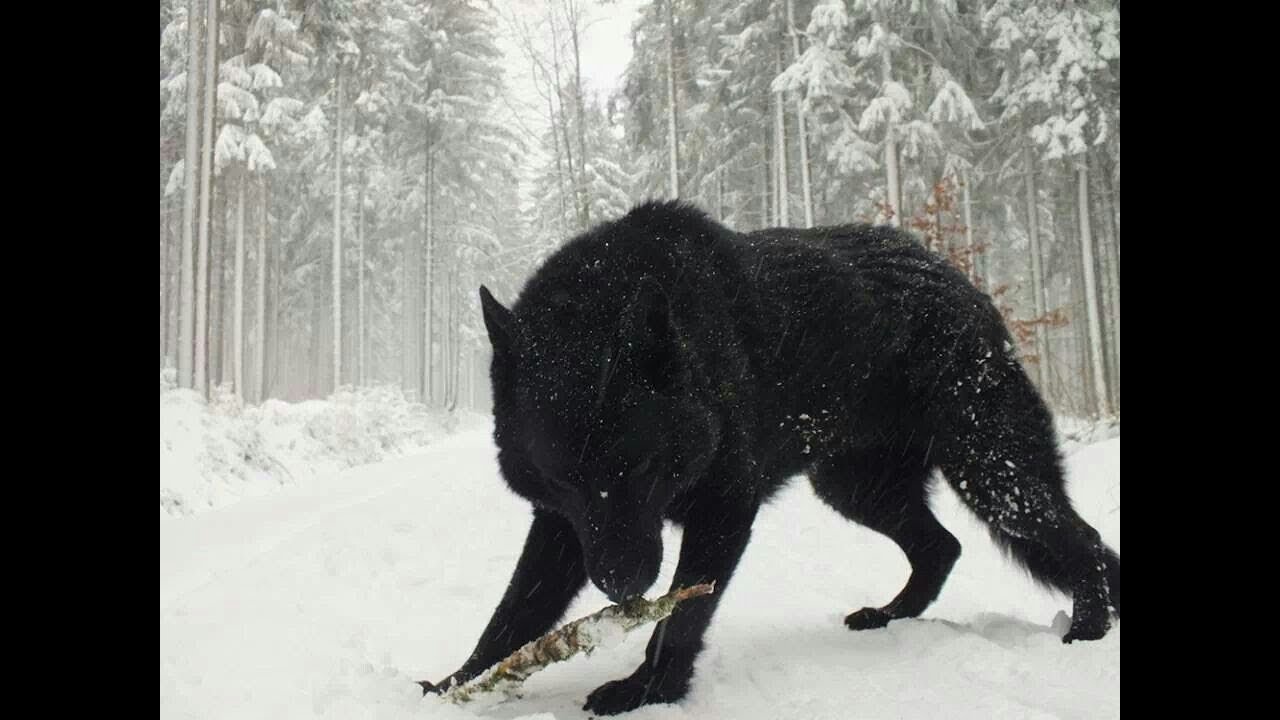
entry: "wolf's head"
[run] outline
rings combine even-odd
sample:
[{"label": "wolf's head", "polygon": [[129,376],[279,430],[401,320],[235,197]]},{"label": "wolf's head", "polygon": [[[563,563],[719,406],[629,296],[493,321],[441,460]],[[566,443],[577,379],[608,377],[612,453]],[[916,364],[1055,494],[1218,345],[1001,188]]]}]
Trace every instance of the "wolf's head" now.
[{"label": "wolf's head", "polygon": [[668,297],[658,282],[646,277],[626,288],[611,280],[608,295],[579,283],[553,283],[528,289],[514,312],[498,303],[484,286],[480,290],[484,321],[493,347],[492,374],[496,441],[505,479],[519,495],[570,520],[577,532],[589,575],[596,586],[614,601],[645,591],[656,579],[662,560],[661,532],[664,515],[705,467],[718,442],[718,422],[692,393],[690,360],[672,316]]}]

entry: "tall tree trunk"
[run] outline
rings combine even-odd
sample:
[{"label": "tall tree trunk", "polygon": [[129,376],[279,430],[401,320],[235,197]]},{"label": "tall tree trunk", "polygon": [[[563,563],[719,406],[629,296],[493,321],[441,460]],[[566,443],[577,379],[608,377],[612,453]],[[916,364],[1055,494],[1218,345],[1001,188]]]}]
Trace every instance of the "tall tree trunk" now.
[{"label": "tall tree trunk", "polygon": [[323,248],[317,243],[316,272],[312,274],[309,293],[310,301],[311,331],[309,341],[310,350],[305,363],[308,369],[308,380],[305,393],[309,397],[323,397],[328,386],[325,380],[324,368],[328,366],[325,325],[326,287],[326,275],[328,260]]},{"label": "tall tree trunk", "polygon": [[[232,194],[233,180],[229,171],[220,183],[222,196],[221,205],[223,222],[218,237],[221,250],[221,255],[215,267],[219,280],[219,315],[220,324],[216,326],[219,330],[218,348],[220,354],[219,385],[233,383],[233,317],[234,249],[235,207]],[[215,203],[219,192],[215,185]]]},{"label": "tall tree trunk", "polygon": [[338,59],[337,70],[335,107],[336,123],[334,152],[335,156],[332,261],[332,307],[333,339],[332,356],[333,390],[342,385],[342,284],[341,280],[342,260],[342,247],[341,234],[343,185],[342,168],[342,145],[344,140],[342,118],[343,90],[343,68],[341,56]]},{"label": "tall tree trunk", "polygon": [[179,386],[188,389],[198,387],[194,375],[194,365],[196,297],[195,286],[194,240],[196,196],[200,125],[199,120],[199,91],[201,75],[200,56],[200,0],[188,0],[188,40],[184,169],[184,193],[182,215],[181,271],[179,282],[181,296],[178,311],[177,369]]},{"label": "tall tree trunk", "polygon": [[411,280],[413,255],[411,247],[414,241],[412,233],[407,233],[401,238],[400,289],[400,315],[399,319],[400,351],[400,383],[403,393],[408,396],[412,393],[411,381],[413,377],[410,347],[412,347],[412,301]]},{"label": "tall tree trunk", "polygon": [[[787,163],[784,100],[783,93],[774,93],[774,164],[777,174],[775,188],[778,208],[777,225],[785,227],[789,225],[789,183]],[[782,73],[782,47],[775,47],[775,75]]]},{"label": "tall tree trunk", "polygon": [[168,316],[170,305],[169,293],[170,289],[170,275],[169,271],[170,241],[168,229],[169,221],[165,202],[162,198],[160,202],[160,256],[159,260],[160,272],[159,313],[160,357],[162,366],[167,362],[169,348],[171,344],[168,335]]},{"label": "tall tree trunk", "polygon": [[564,237],[568,235],[565,217],[566,212],[565,201],[567,194],[565,186],[563,163],[563,156],[560,146],[559,134],[554,129],[559,123],[553,100],[554,95],[549,92],[547,98],[550,120],[552,124],[552,137],[555,156],[559,203],[560,208],[559,217],[559,228],[560,236]]},{"label": "tall tree trunk", "polygon": [[971,283],[977,284],[978,277],[977,266],[978,258],[975,246],[973,232],[969,175],[968,168],[962,170],[961,177],[961,183],[963,190],[963,198],[965,245],[969,260],[969,278]]},{"label": "tall tree trunk", "polygon": [[365,180],[363,170],[359,179],[359,189],[357,211],[356,236],[357,248],[357,336],[356,381],[357,385],[362,386],[366,383],[367,374],[366,361],[366,319],[365,296],[365,259],[364,214]]},{"label": "tall tree trunk", "polygon": [[[440,342],[439,375],[439,397],[441,405],[447,409],[449,402],[450,384],[449,380],[450,368],[451,334],[450,297],[451,283],[450,279],[451,269],[446,263],[441,263],[445,265],[439,274],[441,289],[441,310],[442,320],[439,331],[441,337]],[[447,257],[447,253],[441,251],[441,255]]]},{"label": "tall tree trunk", "polygon": [[[456,240],[452,242],[443,254],[445,266],[443,289],[445,294],[444,305],[445,324],[444,328],[443,389],[443,398],[446,409],[451,412],[455,409],[456,380],[455,376],[457,344],[456,329],[457,321],[455,317],[457,265]],[[451,217],[454,228],[458,225],[457,204],[451,207]]]},{"label": "tall tree trunk", "polygon": [[[1105,222],[1098,225],[1094,237],[1094,247],[1095,275],[1098,285],[1100,330],[1102,345],[1102,362],[1105,372],[1108,408],[1114,408],[1114,389],[1113,340],[1112,291],[1110,279],[1110,258],[1108,232]],[[1094,204],[1091,209],[1091,219],[1098,217],[1095,211],[1098,205]],[[1095,204],[1096,198],[1092,196],[1094,188],[1090,188],[1090,202]]]},{"label": "tall tree trunk", "polygon": [[435,406],[434,386],[435,368],[432,347],[435,330],[433,324],[434,299],[433,294],[435,283],[434,267],[435,253],[433,234],[434,226],[434,169],[433,154],[428,150],[425,184],[426,190],[426,217],[424,241],[426,252],[424,275],[425,304],[423,342],[423,375],[424,399],[428,406]]},{"label": "tall tree trunk", "polygon": [[[773,189],[774,180],[772,166],[769,159],[770,154],[769,150],[772,140],[770,130],[766,124],[762,123],[762,139],[760,147],[762,176],[761,189],[762,207],[761,228],[767,228],[776,225],[775,195]],[[766,103],[762,109],[767,113],[768,108]]]},{"label": "tall tree trunk", "polygon": [[723,166],[716,172],[717,180],[717,193],[718,221],[725,222],[725,207],[724,194],[725,184],[724,177],[725,167]]},{"label": "tall tree trunk", "polygon": [[[1083,415],[1092,416],[1099,412],[1093,387],[1093,376],[1088,344],[1087,297],[1085,289],[1083,253],[1077,244],[1076,252],[1071,253],[1071,267],[1074,274],[1072,285],[1072,298],[1073,317],[1078,320],[1074,322],[1075,370],[1080,382],[1079,386],[1073,394],[1078,395],[1083,404],[1081,411]],[[1059,237],[1080,241],[1078,213],[1071,213],[1070,195],[1066,197],[1068,202],[1063,212],[1058,213],[1063,219],[1063,227]],[[1072,181],[1070,170],[1066,180]]]},{"label": "tall tree trunk", "polygon": [[[935,192],[932,195],[936,201],[934,205],[933,222],[935,230],[935,240],[938,252],[945,257],[950,257],[951,245],[949,239],[944,231],[941,197]],[[926,208],[922,211],[922,215],[927,212],[928,200],[921,204]],[[945,178],[940,176],[937,186],[940,186]]]},{"label": "tall tree trunk", "polygon": [[225,257],[229,254],[226,245],[227,230],[230,225],[227,216],[232,206],[228,201],[225,177],[214,177],[212,187],[210,242],[210,303],[208,332],[209,352],[209,382],[211,391],[224,382],[224,348],[223,341],[228,335],[224,326],[229,313],[224,311],[225,293],[224,273]]},{"label": "tall tree trunk", "polygon": [[265,380],[267,364],[267,355],[265,342],[266,324],[266,279],[268,268],[266,245],[267,225],[267,210],[268,198],[265,180],[259,182],[260,193],[259,214],[259,229],[256,256],[258,267],[256,279],[256,297],[255,308],[256,316],[254,346],[256,350],[256,373],[253,399],[260,404],[265,398]]},{"label": "tall tree trunk", "polygon": [[668,122],[669,174],[669,190],[671,199],[678,199],[680,195],[679,182],[679,167],[675,73],[674,38],[674,0],[667,0],[665,44],[667,64],[666,74]]},{"label": "tall tree trunk", "polygon": [[307,313],[311,319],[311,326],[306,335],[307,351],[300,361],[306,368],[306,386],[302,393],[309,398],[319,396],[319,384],[316,379],[316,364],[322,362],[316,358],[325,356],[325,347],[321,339],[324,320],[324,315],[320,313],[320,307],[324,300],[323,293],[320,289],[324,275],[325,265],[323,260],[316,258],[316,270],[307,281]]},{"label": "tall tree trunk", "polygon": [[[988,234],[989,240],[983,254],[983,261],[982,266],[983,272],[982,277],[985,284],[985,292],[992,293],[996,287],[995,275],[996,255],[998,246],[996,241],[999,237],[996,233],[989,231]],[[995,228],[994,224],[989,227]]]},{"label": "tall tree trunk", "polygon": [[1087,155],[1081,155],[1076,166],[1081,247],[1086,297],[1089,332],[1090,363],[1094,377],[1093,388],[1101,414],[1110,415],[1111,411],[1103,357],[1104,353],[1097,281],[1094,262],[1094,251],[1089,212]]},{"label": "tall tree trunk", "polygon": [[1112,408],[1116,414],[1120,415],[1121,345],[1121,309],[1119,235],[1119,226],[1113,226],[1113,232],[1111,248],[1111,256],[1112,260],[1110,268],[1113,291],[1113,299],[1111,309],[1113,321],[1113,341],[1112,345],[1114,374],[1111,387],[1113,401]]},{"label": "tall tree trunk", "polygon": [[[271,243],[269,251],[271,259],[271,294],[269,304],[270,333],[267,338],[270,350],[269,379],[264,388],[263,397],[276,396],[283,364],[281,357],[281,349],[284,329],[282,322],[283,303],[281,294],[283,251],[282,243],[278,241]],[[268,208],[270,207],[271,185],[270,181],[266,181],[264,190]],[[281,238],[280,222],[276,222],[276,237]],[[270,220],[268,215],[264,225]]]},{"label": "tall tree trunk", "polygon": [[406,261],[406,327],[407,343],[405,351],[407,361],[406,366],[405,386],[415,402],[425,402],[423,387],[423,368],[422,337],[424,324],[423,309],[423,252],[425,248],[428,218],[429,189],[425,180],[429,167],[429,155],[424,161],[424,199],[421,237],[406,237],[407,256]]},{"label": "tall tree trunk", "polygon": [[410,233],[403,238],[402,247],[402,271],[401,326],[402,344],[401,367],[401,383],[405,393],[412,401],[420,399],[418,392],[417,349],[415,334],[419,325],[415,309],[417,304],[417,273],[419,269],[416,248],[422,242]]},{"label": "tall tree trunk", "polygon": [[451,401],[451,410],[456,409],[459,401],[460,377],[460,368],[462,360],[463,346],[461,330],[461,306],[459,300],[459,274],[455,273],[452,278],[453,288],[451,294],[451,313],[453,317],[451,328],[453,340],[451,346],[451,358],[450,371],[452,380]]},{"label": "tall tree trunk", "polygon": [[[1036,184],[1036,169],[1034,153],[1029,140],[1023,147],[1026,192],[1027,226],[1031,264],[1033,306],[1036,320],[1042,320],[1046,314],[1039,229],[1038,194]],[[1046,377],[1044,370],[1049,360],[1044,326],[1038,323],[1035,327],[1035,352],[1039,360],[1035,373],[1037,387],[1045,388]]]},{"label": "tall tree trunk", "polygon": [[[806,116],[804,105],[804,97],[797,92],[797,137],[799,146],[801,179],[806,228],[813,228],[813,207],[807,139]],[[795,27],[794,10],[794,0],[786,0],[788,31],[792,41],[793,61],[799,62],[800,54],[800,39]]]},{"label": "tall tree trunk", "polygon": [[234,341],[233,372],[235,391],[238,397],[245,399],[247,395],[245,391],[243,362],[244,358],[244,276],[245,246],[244,242],[246,185],[249,180],[247,172],[243,171],[238,176],[237,203],[237,221],[235,251],[234,312]]},{"label": "tall tree trunk", "polygon": [[446,319],[445,330],[444,384],[444,399],[446,408],[451,412],[455,407],[456,378],[454,374],[456,366],[456,339],[454,334],[455,322],[454,314],[455,296],[454,287],[456,275],[452,267],[445,277],[445,315]]},{"label": "tall tree trunk", "polygon": [[[581,200],[578,181],[578,173],[575,169],[573,145],[570,139],[569,132],[570,121],[566,112],[563,94],[563,85],[560,72],[560,46],[557,16],[553,10],[550,16],[552,40],[553,93],[559,108],[559,117],[560,121],[557,125],[554,110],[552,118],[553,125],[552,130],[553,134],[558,132],[559,136],[556,140],[557,145],[563,144],[567,164],[568,188],[573,194],[573,207],[578,229],[584,230],[582,223]],[[567,194],[562,184],[562,197]],[[579,157],[579,166],[585,158]]]},{"label": "tall tree trunk", "polygon": [[453,310],[454,316],[453,329],[454,337],[452,371],[454,388],[452,401],[455,410],[459,404],[463,379],[462,370],[466,355],[466,344],[463,338],[462,327],[464,307],[461,301],[461,273],[454,277],[455,289],[453,296]]},{"label": "tall tree trunk", "polygon": [[208,335],[209,325],[208,308],[210,205],[212,170],[212,150],[214,139],[214,114],[216,102],[215,94],[217,81],[218,49],[218,0],[209,0],[206,19],[204,103],[202,133],[200,206],[196,277],[194,373],[194,386],[207,396],[209,392],[208,379]]},{"label": "tall tree trunk", "polygon": [[1118,212],[1114,205],[1116,196],[1112,184],[1112,169],[1105,151],[1098,151],[1098,157],[1103,161],[1093,175],[1100,180],[1094,183],[1099,201],[1097,207],[1105,216],[1104,226],[1107,230],[1102,249],[1106,259],[1108,296],[1107,301],[1107,316],[1109,331],[1107,342],[1109,350],[1108,365],[1111,372],[1108,383],[1111,396],[1111,407],[1118,415],[1120,411],[1120,272]]},{"label": "tall tree trunk", "polygon": [[585,108],[583,99],[579,39],[581,18],[579,9],[572,0],[567,0],[566,8],[574,55],[574,88],[577,116],[577,136],[579,153],[578,193],[580,200],[580,225],[584,230],[590,226],[590,201],[585,168],[586,164],[585,131]]},{"label": "tall tree trunk", "polygon": [[169,281],[169,292],[166,317],[167,353],[167,362],[176,368],[178,348],[178,330],[181,290],[181,271],[180,258],[181,248],[180,213],[171,205],[168,221],[170,244],[168,263]]},{"label": "tall tree trunk", "polygon": [[[886,172],[886,201],[889,206],[890,222],[893,226],[901,226],[902,205],[900,171],[895,124],[891,121],[886,124],[884,143],[884,161]],[[886,43],[880,51],[882,90],[892,81],[892,67],[889,47]]]},{"label": "tall tree trunk", "polygon": [[[564,111],[563,102],[561,108],[561,123],[560,130],[566,154],[566,161],[568,166],[569,182],[573,197],[574,214],[577,221],[577,230],[586,230],[582,224],[581,201],[578,190],[577,173],[575,166],[573,149],[569,135],[569,119]],[[579,167],[583,162],[583,158],[579,157],[577,163]]]},{"label": "tall tree trunk", "polygon": [[1109,213],[1101,196],[1101,182],[1097,179],[1104,173],[1095,151],[1090,151],[1093,180],[1089,188],[1090,220],[1098,220],[1093,232],[1095,249],[1094,256],[1099,295],[1099,313],[1105,373],[1109,406],[1114,407],[1113,318],[1113,288],[1111,280],[1111,249]]}]

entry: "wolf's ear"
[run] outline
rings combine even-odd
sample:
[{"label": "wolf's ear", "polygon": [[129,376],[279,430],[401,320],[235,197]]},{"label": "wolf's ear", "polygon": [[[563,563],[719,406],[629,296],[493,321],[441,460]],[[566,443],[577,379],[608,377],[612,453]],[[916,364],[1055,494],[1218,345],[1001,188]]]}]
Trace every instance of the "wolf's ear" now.
[{"label": "wolf's ear", "polygon": [[514,316],[511,311],[500,304],[486,287],[482,285],[479,290],[481,301],[483,318],[493,348],[496,353],[509,353],[514,351],[517,331]]},{"label": "wolf's ear", "polygon": [[667,390],[675,383],[679,372],[676,334],[672,324],[669,303],[665,292],[655,280],[645,277],[642,281],[626,312],[623,322],[623,339],[628,345],[625,358],[653,388],[660,392]]}]

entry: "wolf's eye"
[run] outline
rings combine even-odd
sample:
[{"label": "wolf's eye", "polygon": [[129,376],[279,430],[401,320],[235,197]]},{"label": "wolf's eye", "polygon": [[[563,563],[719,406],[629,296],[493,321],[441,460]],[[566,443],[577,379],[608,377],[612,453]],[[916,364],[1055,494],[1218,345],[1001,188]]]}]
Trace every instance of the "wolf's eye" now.
[{"label": "wolf's eye", "polygon": [[573,478],[568,473],[560,472],[552,472],[550,469],[543,466],[537,466],[539,473],[550,487],[556,491],[562,493],[575,493],[579,489]]},{"label": "wolf's eye", "polygon": [[632,477],[641,476],[649,470],[652,464],[653,454],[651,453],[634,466],[630,473]]},{"label": "wolf's eye", "polygon": [[534,471],[545,483],[549,487],[558,491],[565,491],[572,488],[564,479],[562,473],[552,472],[552,467],[542,453],[537,452],[537,447],[531,443],[526,448],[528,459]]},{"label": "wolf's eye", "polygon": [[550,472],[548,468],[535,460],[534,466],[540,476],[550,485],[561,490],[569,489],[570,485],[566,481],[561,474]]}]

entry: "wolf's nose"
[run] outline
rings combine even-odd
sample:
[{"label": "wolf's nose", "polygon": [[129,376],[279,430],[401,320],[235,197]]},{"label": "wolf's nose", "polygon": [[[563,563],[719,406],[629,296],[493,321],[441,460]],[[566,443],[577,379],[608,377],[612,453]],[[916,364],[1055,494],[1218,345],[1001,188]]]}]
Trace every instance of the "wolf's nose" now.
[{"label": "wolf's nose", "polygon": [[627,577],[620,577],[618,573],[611,572],[598,579],[596,583],[597,587],[615,604],[641,593],[645,589],[644,584],[638,573]]}]

